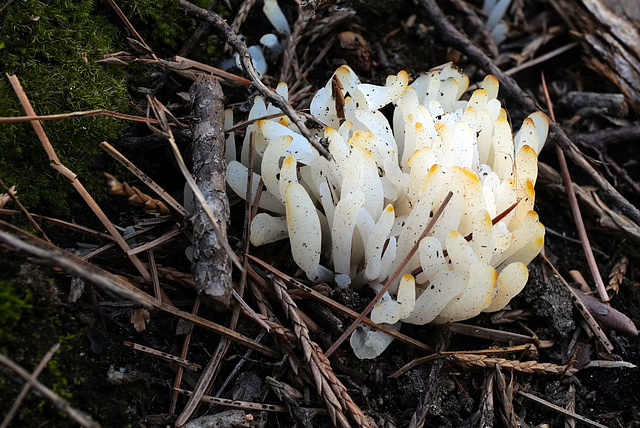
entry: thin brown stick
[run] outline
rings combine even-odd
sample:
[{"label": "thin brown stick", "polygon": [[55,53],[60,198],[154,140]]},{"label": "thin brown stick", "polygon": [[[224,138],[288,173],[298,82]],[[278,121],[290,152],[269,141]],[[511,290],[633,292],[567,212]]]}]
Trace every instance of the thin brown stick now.
[{"label": "thin brown stick", "polygon": [[[31,384],[26,383],[19,394],[16,398],[12,406],[6,414],[0,426],[0,428],[7,428],[19,407],[31,388]],[[32,373],[33,378],[36,379],[60,347],[60,343],[55,343],[40,361]]]},{"label": "thin brown stick", "polygon": [[[98,248],[91,252],[81,257],[85,260],[88,260],[109,249],[113,248],[116,244],[115,242],[111,242]],[[127,235],[127,239],[131,239],[138,236],[142,235],[147,232],[154,228],[153,226],[138,230],[132,233]]]},{"label": "thin brown stick", "polygon": [[41,121],[57,120],[84,117],[104,116],[137,122],[147,122],[151,120],[152,122],[157,123],[155,120],[144,117],[125,114],[103,109],[98,109],[96,110],[71,112],[71,113],[54,114],[50,115],[33,115],[10,117],[0,117],[0,124],[7,124],[32,121],[36,120]]},{"label": "thin brown stick", "polygon": [[174,226],[174,227],[164,234],[158,238],[147,243],[134,248],[127,253],[130,254],[137,254],[141,252],[148,251],[165,243],[169,242],[178,236],[179,236],[183,233],[178,226]]},{"label": "thin brown stick", "polygon": [[237,85],[247,86],[251,86],[252,82],[249,80],[244,78],[217,68],[182,56],[176,55],[173,59],[174,62],[178,64],[178,68],[168,61],[161,60],[161,64],[169,68],[184,70],[187,69],[192,68],[210,73],[217,77],[222,78]]},{"label": "thin brown stick", "polygon": [[163,293],[160,286],[156,264],[154,254],[152,249],[147,250],[147,254],[149,262],[149,269],[151,273],[153,289],[155,298],[161,301]]},{"label": "thin brown stick", "polygon": [[598,428],[607,428],[607,426],[591,420],[576,413],[563,408],[540,398],[534,395],[524,391],[519,390],[515,391],[520,395],[528,399],[555,411],[566,416],[573,418],[582,422]]},{"label": "thin brown stick", "polygon": [[[160,301],[139,289],[127,281],[123,277],[114,275],[84,260],[66,252],[36,237],[26,233],[5,222],[0,221],[0,229],[10,230],[14,233],[19,234],[23,239],[18,238],[12,234],[0,230],[0,242],[7,244],[17,250],[31,255],[41,260],[62,268],[70,274],[81,278],[132,301],[137,302],[147,308],[155,308],[191,322],[199,326],[212,331],[271,357],[279,358],[279,353],[233,330],[213,322],[180,310],[175,307]],[[35,244],[27,243],[27,239]]]},{"label": "thin brown stick", "polygon": [[450,332],[478,338],[495,341],[499,341],[509,343],[535,343],[536,338],[516,333],[506,331],[487,328],[478,326],[459,323],[453,323],[448,327]]},{"label": "thin brown stick", "polygon": [[224,20],[218,15],[212,12],[200,8],[185,0],[179,0],[179,4],[188,13],[210,22],[221,34],[225,38],[227,42],[238,54],[242,65],[245,72],[249,77],[252,83],[262,95],[285,113],[298,128],[300,132],[319,153],[328,159],[332,159],[330,154],[311,133],[298,114],[285,99],[262,83],[259,76],[252,63],[246,44],[238,37]]},{"label": "thin brown stick", "polygon": [[[463,35],[452,25],[434,0],[419,0],[419,4],[429,17],[442,39],[453,47],[466,55],[486,72],[494,75],[509,94],[515,98],[527,111],[535,111],[541,109],[519,86],[514,80],[499,69],[490,58]],[[575,145],[560,126],[552,122],[550,126],[550,133],[568,156],[575,163],[588,174],[591,179],[596,182],[608,200],[612,201],[620,210],[638,225],[640,225],[640,210],[623,197],[587,160],[584,155]]]},{"label": "thin brown stick", "polygon": [[135,343],[127,341],[123,344],[133,349],[147,354],[168,362],[177,364],[179,367],[186,368],[190,370],[195,371],[199,370],[201,367],[199,364],[189,361],[182,357],[175,356],[159,350]]},{"label": "thin brown stick", "polygon": [[[113,241],[113,237],[107,234],[93,230],[93,229],[80,225],[62,220],[41,215],[30,213],[33,218],[45,221],[52,225],[60,226],[61,227],[91,236],[108,240]],[[17,210],[4,209],[0,209],[0,215],[8,215],[12,216],[21,213]]]},{"label": "thin brown stick", "polygon": [[417,250],[420,243],[432,229],[442,214],[445,208],[453,196],[453,192],[449,191],[447,195],[440,206],[436,211],[428,224],[407,255],[377,294],[355,320],[335,342],[326,353],[327,357],[331,355],[344,341],[348,337],[370,312],[400,275]]},{"label": "thin brown stick", "polygon": [[42,384],[31,374],[19,365],[9,358],[2,354],[0,354],[0,363],[11,370],[15,372],[27,382],[32,387],[37,390],[59,410],[69,416],[74,421],[83,427],[94,428],[100,427],[101,426],[91,419],[91,417],[80,411],[70,406],[70,404],[53,391]]},{"label": "thin brown stick", "polygon": [[8,187],[0,177],[0,185],[4,190],[9,197],[18,207],[20,211],[24,214],[28,221],[42,236],[45,240],[51,243],[51,241],[46,234],[32,216],[15,195],[11,188]]},{"label": "thin brown stick", "polygon": [[[169,413],[171,415],[175,414],[177,403],[178,393],[179,393],[176,389],[180,387],[182,380],[184,369],[182,366],[179,366],[177,371],[171,396],[170,400]],[[193,328],[190,328],[189,332],[186,334],[181,351],[180,358],[186,359],[190,343],[192,336]],[[197,295],[193,305],[191,313],[196,316],[199,309],[201,300],[199,295]]]},{"label": "thin brown stick", "polygon": [[119,7],[114,0],[106,0],[112,7],[118,16],[123,22],[127,28],[130,32],[143,47],[152,55],[154,59],[157,59],[156,55],[155,55],[150,47],[146,43],[130,22],[126,16]]},{"label": "thin brown stick", "polygon": [[[238,408],[256,411],[266,411],[286,413],[288,412],[288,408],[286,406],[273,404],[257,403],[234,400],[230,400],[226,398],[221,398],[205,395],[201,397],[200,401],[229,407]],[[180,388],[174,388],[175,391],[190,397],[194,393]],[[326,409],[313,409],[309,408],[308,411],[318,414],[326,414]]]},{"label": "thin brown stick", "polygon": [[531,67],[546,61],[552,58],[572,49],[578,46],[578,42],[572,42],[567,44],[538,57],[525,62],[504,72],[506,75],[510,76]]},{"label": "thin brown stick", "polygon": [[[556,141],[555,147],[561,171],[563,181],[580,240],[589,267],[593,278],[596,284],[600,299],[604,302],[608,302],[610,299],[608,295],[593,253],[586,230],[569,171],[564,153]],[[544,74],[543,72],[541,76],[545,96],[551,119],[555,124],[555,118],[553,106],[548,91]]]},{"label": "thin brown stick", "polygon": [[[68,179],[76,190],[105,227],[124,252],[127,252],[130,248],[126,241],[118,232],[99,206],[77,178],[76,174],[61,163],[42,126],[39,121],[33,120],[31,123],[42,145],[50,160],[50,166],[56,170]],[[35,112],[32,107],[29,100],[16,75],[7,76],[23,108],[28,115],[35,116]],[[128,257],[146,281],[151,279],[150,274],[137,256],[133,255]]]}]

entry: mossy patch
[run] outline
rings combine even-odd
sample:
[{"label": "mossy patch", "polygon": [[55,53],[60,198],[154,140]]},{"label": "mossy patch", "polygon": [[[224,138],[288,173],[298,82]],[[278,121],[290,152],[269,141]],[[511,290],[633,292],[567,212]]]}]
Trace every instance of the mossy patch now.
[{"label": "mossy patch", "polygon": [[[127,103],[130,98],[127,90],[124,71],[119,68],[103,66],[95,63],[104,54],[116,51],[122,34],[105,16],[96,13],[94,0],[73,1],[54,0],[46,2],[34,1],[12,3],[0,17],[0,63],[4,72],[17,75],[37,114],[42,115],[104,108],[124,112],[128,111]],[[0,177],[9,185],[15,185],[22,202],[30,209],[55,215],[67,215],[70,211],[69,196],[74,192],[67,180],[50,168],[48,159],[30,124],[21,123],[10,125],[0,125]],[[92,167],[92,162],[100,150],[98,145],[101,141],[116,138],[126,126],[125,122],[103,117],[42,122],[44,129],[63,163],[76,173],[97,200],[105,194],[102,178]],[[21,116],[25,114],[6,78],[0,79],[0,116]]]},{"label": "mossy patch", "polygon": [[[145,41],[158,55],[163,56],[175,55],[178,48],[190,37],[193,31],[191,18],[186,15],[179,5],[178,0],[133,0],[135,1],[120,2],[119,5],[138,32]],[[202,8],[207,8],[211,0],[191,0],[192,3]]]},{"label": "mossy patch", "polygon": [[0,342],[7,339],[19,321],[23,313],[31,309],[32,305],[30,304],[31,298],[31,293],[27,290],[22,297],[18,294],[14,288],[14,281],[8,280],[0,280]]}]

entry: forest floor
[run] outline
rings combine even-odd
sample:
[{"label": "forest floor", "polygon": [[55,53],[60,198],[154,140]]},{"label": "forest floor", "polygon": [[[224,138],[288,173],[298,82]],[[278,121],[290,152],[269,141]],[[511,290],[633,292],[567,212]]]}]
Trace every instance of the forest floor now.
[{"label": "forest floor", "polygon": [[[15,202],[0,195],[0,353],[32,373],[50,348],[59,345],[36,380],[83,415],[77,416],[67,407],[55,407],[44,391],[33,389],[18,406],[10,426],[64,427],[94,421],[104,427],[164,427],[205,416],[196,426],[331,426],[327,387],[319,394],[313,378],[323,372],[340,398],[330,408],[355,427],[361,414],[372,427],[486,427],[491,426],[568,427],[579,426],[640,427],[640,373],[640,342],[626,322],[640,323],[640,227],[627,205],[640,207],[640,156],[637,94],[630,93],[620,77],[588,37],[603,30],[570,21],[584,1],[513,1],[501,20],[506,30],[497,44],[485,24],[488,18],[478,2],[441,2],[448,22],[468,37],[468,46],[455,46],[430,9],[431,1],[347,2],[341,9],[327,4],[300,12],[295,2],[280,2],[293,30],[291,49],[271,63],[262,81],[272,88],[283,78],[292,89],[288,99],[296,110],[308,109],[313,94],[326,83],[341,64],[349,64],[364,81],[383,85],[387,75],[406,70],[411,78],[451,61],[478,83],[489,71],[467,47],[477,44],[493,65],[506,72],[548,113],[542,82],[543,73],[558,125],[578,146],[567,160],[595,261],[618,317],[614,322],[598,317],[604,338],[596,337],[572,302],[570,291],[539,256],[529,266],[529,283],[505,310],[451,325],[403,326],[402,333],[435,351],[431,353],[396,339],[379,358],[358,360],[345,343],[323,364],[320,348],[326,351],[353,320],[325,302],[329,299],[360,313],[371,300],[374,292],[346,290],[329,286],[316,289],[326,300],[309,299],[307,293],[290,293],[296,300],[286,301],[274,293],[261,265],[252,262],[248,280],[229,265],[234,284],[248,283],[243,299],[258,313],[269,307],[275,317],[258,324],[249,315],[202,304],[195,290],[191,264],[185,254],[192,235],[184,218],[148,214],[115,195],[99,203],[112,223],[139,234],[125,241],[132,248],[168,236],[137,255],[141,268],[136,268],[117,245],[101,248],[113,240],[87,207],[73,214],[73,223],[93,230],[83,230],[35,217],[53,244],[76,257],[59,256],[49,245],[18,230],[39,234]],[[592,289],[596,289],[560,175],[561,165],[553,142],[561,137],[553,130],[542,153],[535,208],[547,229],[543,254],[568,282],[575,286],[577,271]],[[133,41],[103,61],[102,67],[129,67],[144,78],[146,91],[158,99],[179,123],[189,124],[193,115],[188,95],[195,74],[207,72],[197,63],[187,70],[163,61],[155,46],[143,46],[149,28],[128,27],[113,14],[112,19]],[[180,202],[185,183],[167,141],[142,123],[133,123],[112,145]],[[197,26],[201,20],[191,15],[193,36],[181,48],[161,50],[168,61],[175,55],[201,61],[218,61],[207,65],[218,67],[231,56],[215,26]],[[225,17],[250,46],[272,29],[258,2],[233,2]],[[236,123],[245,119],[257,90],[234,77],[221,77],[225,107],[233,107]],[[0,416],[5,417],[26,382],[4,359],[0,363]],[[250,250],[253,256],[293,277],[300,277],[287,243]],[[242,255],[245,202],[231,198],[229,239],[232,249]],[[213,378],[204,395],[221,398],[186,411],[188,397],[174,389],[194,390],[203,371]],[[500,98],[515,125],[533,111],[501,82]],[[153,194],[144,183],[103,154],[93,173],[116,172],[145,193]],[[175,140],[191,167],[191,130],[174,125]],[[104,287],[100,280],[137,285],[133,300]],[[268,334],[262,325],[276,321],[290,329],[283,336]],[[298,337],[301,324],[308,328],[309,341],[320,347],[306,352]],[[433,356],[397,377],[389,377],[411,361],[429,355]],[[140,90],[132,114],[143,116],[148,108]],[[640,32],[635,20],[616,10],[616,18]],[[616,189],[614,195],[593,179],[593,170]],[[291,306],[296,304],[302,317],[292,322]],[[585,158],[592,171],[574,162],[574,156]],[[219,325],[233,330],[221,339]],[[610,306],[591,306],[594,312],[608,311]],[[640,70],[640,55],[629,60]],[[319,367],[306,362],[310,351]],[[50,215],[30,206],[32,214]],[[236,67],[230,73],[248,78]]]}]

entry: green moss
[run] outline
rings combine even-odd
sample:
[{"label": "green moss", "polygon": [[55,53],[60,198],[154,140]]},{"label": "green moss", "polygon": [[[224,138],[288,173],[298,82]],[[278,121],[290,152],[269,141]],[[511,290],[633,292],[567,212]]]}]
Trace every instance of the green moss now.
[{"label": "green moss", "polygon": [[[5,73],[17,75],[36,113],[42,115],[104,108],[124,112],[128,112],[127,103],[130,98],[127,91],[124,70],[114,67],[107,67],[94,63],[105,54],[119,50],[120,32],[106,17],[96,12],[93,0],[68,1],[56,0],[44,2],[30,0],[12,3],[0,16],[0,63]],[[68,198],[74,191],[66,179],[50,168],[48,159],[30,124],[22,123],[10,125],[0,125],[0,177],[9,185],[16,185],[19,197],[28,208],[55,215],[67,215],[70,210]],[[62,162],[77,174],[83,183],[98,200],[106,195],[102,178],[90,165],[94,158],[100,151],[98,145],[101,141],[116,138],[122,131],[127,123],[110,118],[98,117],[43,122],[45,131]],[[25,114],[7,80],[2,78],[0,82],[0,116],[20,116]]]},{"label": "green moss", "polygon": [[0,342],[7,339],[6,335],[10,335],[16,325],[20,319],[24,311],[30,310],[33,306],[29,303],[32,297],[28,291],[24,297],[18,296],[15,290],[13,281],[8,280],[0,281]]},{"label": "green moss", "polygon": [[65,372],[61,369],[60,364],[56,359],[52,359],[47,365],[49,373],[53,380],[51,389],[64,399],[70,400],[74,396],[70,390],[69,386],[69,382],[65,376]]},{"label": "green moss", "polygon": [[[120,3],[120,7],[149,46],[158,54],[162,56],[175,54],[174,49],[179,48],[192,34],[192,21],[179,6],[177,0],[133,0]],[[207,8],[211,0],[191,0],[192,3],[202,8]],[[163,52],[167,47],[171,51]]]}]

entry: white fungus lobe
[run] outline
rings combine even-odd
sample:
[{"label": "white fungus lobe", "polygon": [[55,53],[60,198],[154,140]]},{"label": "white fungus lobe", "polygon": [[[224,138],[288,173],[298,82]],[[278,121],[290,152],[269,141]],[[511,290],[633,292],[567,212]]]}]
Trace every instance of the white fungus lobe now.
[{"label": "white fungus lobe", "polygon": [[[455,322],[502,309],[524,286],[528,278],[527,264],[539,253],[544,241],[544,229],[534,210],[537,157],[546,140],[549,119],[540,111],[529,115],[514,138],[506,113],[498,100],[498,80],[488,75],[478,89],[461,101],[469,85],[468,78],[453,66],[418,77],[410,86],[406,71],[388,77],[385,86],[362,84],[350,67],[342,66],[311,101],[311,114],[327,126],[316,135],[325,140],[333,159],[327,160],[316,151],[285,116],[254,122],[250,128],[257,131],[252,195],[257,193],[258,182],[264,183],[259,205],[264,211],[251,222],[251,242],[257,246],[288,238],[293,259],[311,281],[332,281],[339,286],[380,288],[404,261],[450,190],[454,194],[430,233],[421,242],[398,279],[371,312],[371,320],[399,329],[402,322],[417,324]],[[392,342],[391,336],[362,325],[352,333],[351,345],[359,358],[375,358]],[[246,137],[241,152],[241,162],[230,160],[227,181],[240,198],[246,195],[248,147],[249,141]],[[250,120],[277,111],[257,97]],[[392,123],[378,110],[392,104]],[[277,91],[286,95],[286,85],[280,84]]]}]

